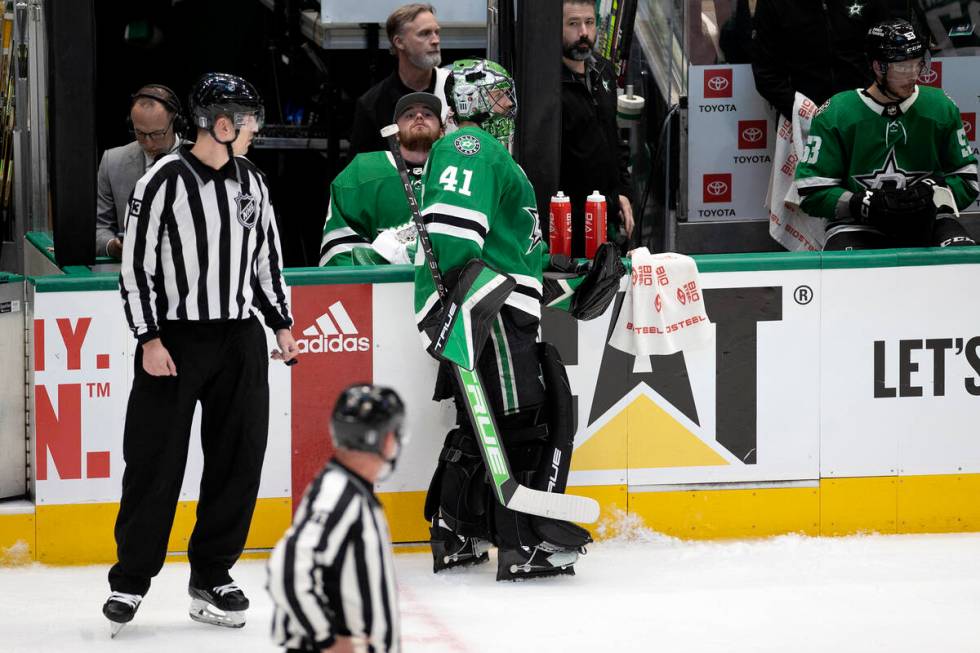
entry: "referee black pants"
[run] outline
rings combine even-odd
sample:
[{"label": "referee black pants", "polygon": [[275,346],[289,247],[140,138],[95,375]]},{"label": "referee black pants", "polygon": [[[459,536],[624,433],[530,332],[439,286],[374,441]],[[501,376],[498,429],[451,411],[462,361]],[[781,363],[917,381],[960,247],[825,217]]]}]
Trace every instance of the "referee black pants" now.
[{"label": "referee black pants", "polygon": [[193,586],[211,587],[232,581],[228,572],[242,553],[255,505],[268,433],[269,401],[267,348],[263,328],[256,318],[209,323],[199,322],[169,322],[161,325],[162,341],[176,364],[177,377],[152,377],[143,370],[141,346],[136,349],[134,380],[127,408],[123,449],[125,464],[120,509],[115,526],[118,562],[109,570],[109,582],[113,591],[144,595],[152,578],[162,569],[185,470],[192,420],[197,402],[201,403],[201,442],[204,460],[196,522],[187,548]]}]

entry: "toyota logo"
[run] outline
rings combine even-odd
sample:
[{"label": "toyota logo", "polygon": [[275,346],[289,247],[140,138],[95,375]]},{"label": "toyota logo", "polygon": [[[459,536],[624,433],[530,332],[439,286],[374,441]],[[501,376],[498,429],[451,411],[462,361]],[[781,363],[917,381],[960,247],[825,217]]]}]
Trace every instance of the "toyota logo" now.
[{"label": "toyota logo", "polygon": [[708,194],[716,197],[724,195],[728,190],[728,184],[721,181],[712,181],[705,186]]},{"label": "toyota logo", "polygon": [[714,76],[708,80],[707,84],[708,88],[714,91],[722,91],[728,88],[729,82],[727,78],[723,76]]},{"label": "toyota logo", "polygon": [[752,127],[742,130],[742,138],[749,143],[755,143],[761,141],[764,136],[764,132],[760,129],[756,127]]},{"label": "toyota logo", "polygon": [[968,121],[964,121],[963,123],[963,127],[964,131],[968,136],[972,134],[973,130],[973,125],[972,123]]},{"label": "toyota logo", "polygon": [[921,73],[918,79],[919,82],[925,84],[930,84],[934,82],[938,79],[938,74],[933,68],[929,68]]}]

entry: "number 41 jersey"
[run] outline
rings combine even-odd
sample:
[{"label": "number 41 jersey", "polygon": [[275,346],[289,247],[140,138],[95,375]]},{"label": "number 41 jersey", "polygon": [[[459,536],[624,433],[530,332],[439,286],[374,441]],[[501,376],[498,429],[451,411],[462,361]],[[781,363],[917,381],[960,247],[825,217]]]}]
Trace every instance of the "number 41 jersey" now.
[{"label": "number 41 jersey", "polygon": [[[542,265],[546,249],[543,243],[534,191],[526,175],[500,142],[479,127],[465,127],[438,140],[431,150],[423,177],[421,210],[439,267],[444,274],[476,257],[516,280],[517,286],[506,301],[507,305],[540,320],[542,289]],[[439,306],[437,293],[426,264],[423,251],[419,246],[415,260],[415,312],[419,322]]]},{"label": "number 41 jersey", "polygon": [[894,115],[860,91],[847,91],[835,94],[814,118],[804,152],[796,171],[796,184],[802,198],[801,207],[810,216],[834,218],[837,201],[845,190],[854,192],[885,187],[903,188],[929,176],[942,181],[952,190],[958,209],[963,210],[974,201],[978,193],[977,162],[957,107],[941,89],[919,86],[910,98],[901,103]]}]

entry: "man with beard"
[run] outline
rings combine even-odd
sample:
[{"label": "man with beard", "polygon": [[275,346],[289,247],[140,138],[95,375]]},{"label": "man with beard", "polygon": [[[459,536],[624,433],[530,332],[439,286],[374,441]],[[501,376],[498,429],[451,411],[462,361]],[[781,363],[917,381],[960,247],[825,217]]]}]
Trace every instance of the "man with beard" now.
[{"label": "man with beard", "polygon": [[562,132],[560,176],[559,187],[571,198],[572,214],[572,257],[585,256],[584,213],[586,197],[596,189],[606,197],[609,234],[609,239],[614,240],[621,225],[627,236],[631,235],[634,223],[630,199],[629,149],[627,143],[620,138],[616,122],[617,102],[615,75],[611,63],[593,53],[596,37],[595,3],[590,0],[563,0]]},{"label": "man with beard", "polygon": [[439,37],[440,30],[432,5],[425,3],[413,3],[396,8],[386,20],[386,31],[391,47],[391,52],[397,59],[396,67],[392,74],[365,92],[356,102],[350,145],[350,155],[385,150],[385,143],[380,134],[380,129],[386,125],[399,98],[413,92],[422,91],[435,94],[443,103],[439,114],[444,124],[446,117],[444,86],[448,72],[438,68],[441,62],[440,42]]},{"label": "man with beard", "polygon": [[795,178],[806,214],[827,218],[825,250],[836,250],[963,245],[976,244],[957,220],[958,210],[970,206],[978,194],[977,164],[957,107],[942,90],[915,84],[927,61],[926,47],[909,22],[894,18],[870,28],[865,47],[875,81],[865,90],[851,90],[836,94],[816,113]]},{"label": "man with beard", "polygon": [[[330,199],[320,252],[320,266],[410,263],[406,248],[415,238],[415,231],[398,172],[392,155],[387,150],[358,154],[331,184]],[[403,96],[396,105],[393,118],[399,127],[399,142],[417,197],[420,201],[421,177],[431,146],[443,133],[440,115],[443,104],[434,94],[417,92]]]}]

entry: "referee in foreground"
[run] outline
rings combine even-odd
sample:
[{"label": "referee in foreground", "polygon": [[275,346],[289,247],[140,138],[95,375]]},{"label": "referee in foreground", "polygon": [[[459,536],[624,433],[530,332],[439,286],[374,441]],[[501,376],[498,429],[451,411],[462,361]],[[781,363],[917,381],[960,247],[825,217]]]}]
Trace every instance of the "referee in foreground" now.
[{"label": "referee in foreground", "polygon": [[313,480],[295,514],[293,524],[274,549],[268,564],[268,588],[275,605],[272,632],[274,641],[289,653],[311,652],[350,653],[357,651],[397,653],[401,650],[399,621],[390,536],[382,507],[372,490],[375,482],[390,473],[407,438],[403,435],[404,405],[392,389],[370,385],[354,385],[342,391],[331,416],[331,430],[336,449],[335,456]]},{"label": "referee in foreground", "polygon": [[267,339],[256,314],[274,331],[279,348],[271,357],[289,363],[299,352],[290,330],[292,322],[284,291],[278,230],[263,174],[243,156],[263,121],[262,100],[253,86],[238,76],[212,73],[200,78],[190,95],[190,109],[198,140],[162,158],[138,183],[131,199],[124,241],[120,282],[125,314],[138,343],[124,432],[125,468],[120,509],[115,526],[118,562],[109,571],[111,594],[103,609],[115,633],[132,618],[163,563],[185,469],[191,425],[197,402],[201,402],[201,441],[204,459],[196,523],[189,542],[191,618],[216,625],[241,627],[249,601],[228,572],[243,550],[257,496],[268,432],[269,406]]}]

